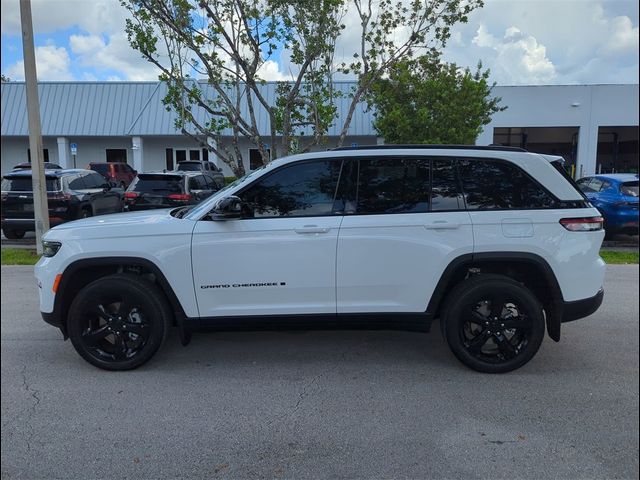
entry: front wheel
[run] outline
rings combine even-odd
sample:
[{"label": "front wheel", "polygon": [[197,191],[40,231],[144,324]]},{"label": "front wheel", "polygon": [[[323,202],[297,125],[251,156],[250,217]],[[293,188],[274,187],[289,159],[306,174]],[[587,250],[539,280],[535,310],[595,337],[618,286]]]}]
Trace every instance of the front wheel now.
[{"label": "front wheel", "polygon": [[4,228],[6,229],[2,229],[2,231],[4,235],[7,239],[20,239],[24,238],[26,232],[23,230],[8,229]]},{"label": "front wheel", "polygon": [[129,274],[115,274],[94,281],[80,291],[74,299],[69,310],[67,327],[70,339],[77,352],[86,360],[93,365],[106,370],[128,370],[136,368],[148,361],[157,351],[164,341],[171,321],[171,311],[163,294],[156,285],[138,276]]},{"label": "front wheel", "polygon": [[543,308],[533,293],[523,285],[508,277],[500,275],[481,274],[465,281],[455,287],[449,295],[441,318],[445,338],[455,356],[465,365],[477,371],[489,373],[502,373],[512,371],[526,364],[537,352],[543,339],[545,331]]}]

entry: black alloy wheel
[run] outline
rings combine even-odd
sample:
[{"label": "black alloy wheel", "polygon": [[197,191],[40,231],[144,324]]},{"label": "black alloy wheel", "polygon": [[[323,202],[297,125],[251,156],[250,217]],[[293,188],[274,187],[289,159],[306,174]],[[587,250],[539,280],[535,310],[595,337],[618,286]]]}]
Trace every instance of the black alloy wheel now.
[{"label": "black alloy wheel", "polygon": [[446,339],[455,356],[467,366],[478,371],[490,373],[503,373],[519,368],[530,360],[538,350],[544,336],[544,314],[539,301],[525,286],[507,277],[499,275],[477,275],[457,286],[450,294],[442,319]]},{"label": "black alloy wheel", "polygon": [[26,232],[23,230],[7,229],[3,229],[2,231],[4,235],[7,239],[20,239],[24,238]]},{"label": "black alloy wheel", "polygon": [[161,291],[152,283],[136,275],[124,274],[116,274],[96,280],[80,291],[75,298],[69,311],[68,322],[69,335],[76,351],[88,362],[98,367],[109,370],[126,370],[136,368],[150,359],[160,347],[164,340],[171,321],[171,312]]}]

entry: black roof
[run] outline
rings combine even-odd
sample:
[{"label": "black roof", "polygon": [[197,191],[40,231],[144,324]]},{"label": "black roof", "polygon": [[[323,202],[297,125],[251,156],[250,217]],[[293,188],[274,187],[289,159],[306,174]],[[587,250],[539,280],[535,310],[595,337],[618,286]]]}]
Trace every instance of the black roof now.
[{"label": "black roof", "polygon": [[427,144],[384,144],[382,145],[364,145],[355,147],[349,146],[338,147],[333,149],[334,151],[355,150],[376,150],[399,149],[423,149],[427,150],[440,149],[479,150],[480,151],[499,151],[522,152],[528,152],[524,149],[519,147],[502,146],[500,145],[478,146],[473,145]]}]

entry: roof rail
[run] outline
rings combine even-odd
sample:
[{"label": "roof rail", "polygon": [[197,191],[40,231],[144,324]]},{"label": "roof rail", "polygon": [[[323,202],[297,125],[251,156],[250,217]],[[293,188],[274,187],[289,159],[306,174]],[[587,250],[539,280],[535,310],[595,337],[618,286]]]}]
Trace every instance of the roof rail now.
[{"label": "roof rail", "polygon": [[355,147],[351,146],[346,146],[333,148],[332,151],[357,150],[374,150],[397,149],[423,149],[427,150],[438,149],[480,150],[499,151],[522,152],[527,152],[527,150],[519,147],[515,147],[498,145],[478,146],[474,145],[426,144],[385,144],[381,145],[364,145]]}]

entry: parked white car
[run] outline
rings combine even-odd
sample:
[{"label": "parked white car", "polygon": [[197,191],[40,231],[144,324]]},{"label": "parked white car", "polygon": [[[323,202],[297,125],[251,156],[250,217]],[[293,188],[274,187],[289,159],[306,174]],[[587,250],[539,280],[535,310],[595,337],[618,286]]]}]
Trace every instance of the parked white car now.
[{"label": "parked white car", "polygon": [[176,324],[186,345],[192,331],[211,326],[228,329],[285,326],[292,328],[349,328],[357,326],[426,330],[438,317],[446,340],[455,356],[466,365],[482,372],[506,372],[526,364],[538,350],[546,329],[550,337],[559,342],[561,323],[589,315],[601,305],[605,265],[598,253],[604,236],[603,219],[561,169],[562,159],[505,147],[377,147],[328,151],[281,158],[239,180],[195,206],[105,216],[72,222],[52,229],[44,237],[45,255],[36,266],[43,319],[61,329],[84,359],[101,368],[118,371],[138,367],[150,359],[160,347],[170,327]]}]

